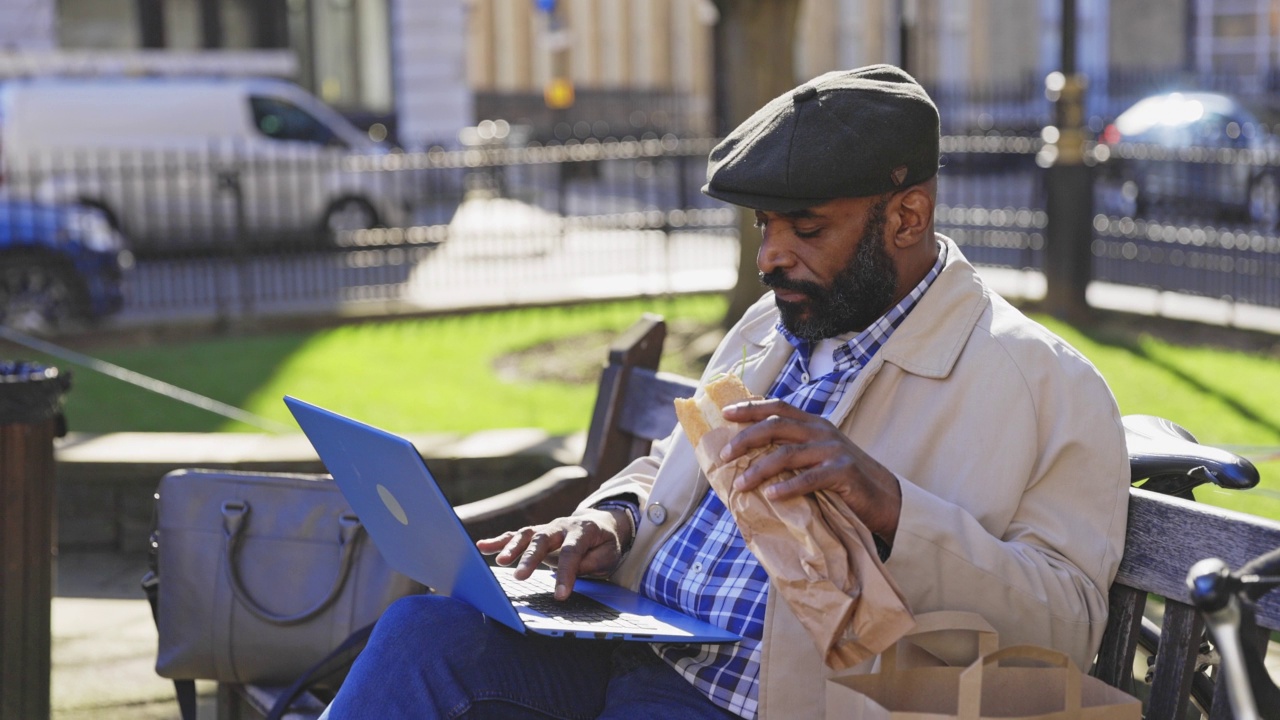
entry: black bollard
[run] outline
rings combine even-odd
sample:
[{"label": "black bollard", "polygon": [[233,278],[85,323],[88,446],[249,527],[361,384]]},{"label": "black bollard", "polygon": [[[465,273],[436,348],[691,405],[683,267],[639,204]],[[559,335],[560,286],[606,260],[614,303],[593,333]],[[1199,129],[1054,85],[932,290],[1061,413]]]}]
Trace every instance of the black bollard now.
[{"label": "black bollard", "polygon": [[69,374],[33,363],[0,360],[0,720],[29,720],[50,718],[51,616],[56,548],[54,439],[66,433],[61,405],[71,382]]}]

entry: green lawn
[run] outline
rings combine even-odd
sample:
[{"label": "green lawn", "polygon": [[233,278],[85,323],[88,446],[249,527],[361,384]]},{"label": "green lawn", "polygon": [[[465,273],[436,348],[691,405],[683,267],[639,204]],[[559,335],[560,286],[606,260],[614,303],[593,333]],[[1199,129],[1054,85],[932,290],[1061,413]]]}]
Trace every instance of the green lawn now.
[{"label": "green lawn", "polygon": [[[551,382],[523,383],[503,378],[493,363],[508,352],[554,339],[595,332],[599,342],[574,349],[569,358],[586,366],[586,375],[596,377],[605,357],[605,343],[647,311],[708,322],[719,319],[725,305],[719,297],[699,296],[662,300],[617,302],[578,307],[510,310],[504,312],[358,324],[313,332],[216,338],[162,346],[97,347],[83,350],[90,355],[296,428],[281,398],[288,393],[395,431],[460,432],[509,427],[539,427],[558,434],[583,429],[589,420],[596,391],[594,380],[586,383]],[[69,366],[74,376],[66,413],[71,431],[258,432],[258,428],[235,422],[83,368]],[[17,356],[66,368],[66,363],[23,350]],[[0,342],[0,357],[15,352]]]},{"label": "green lawn", "polygon": [[1259,487],[1244,493],[1215,489],[1197,489],[1197,499],[1214,505],[1280,520],[1280,424],[1280,364],[1273,355],[1177,345],[1143,334],[1095,332],[1086,333],[1046,317],[1036,317],[1074,345],[1097,366],[1111,387],[1123,414],[1152,414],[1172,419],[1193,433],[1201,443],[1230,447],[1256,462],[1263,479]]},{"label": "green lawn", "polygon": [[[569,352],[557,353],[555,364],[581,364],[580,375],[590,378],[603,360],[605,340],[628,326],[645,310],[706,322],[720,318],[724,305],[719,297],[701,296],[662,300],[629,301],[568,308],[524,309],[487,314],[367,323],[313,332],[219,338],[162,346],[92,348],[89,354],[294,427],[280,397],[289,393],[396,431],[468,432],[502,427],[538,427],[557,434],[584,429],[589,419],[595,394],[594,381],[522,381],[494,363],[502,355],[558,338],[573,337]],[[1082,331],[1044,317],[1038,317],[1088,356],[1112,385],[1122,412],[1161,415],[1181,423],[1206,443],[1233,447],[1253,457],[1272,456],[1280,445],[1280,364],[1273,356],[1205,347],[1184,347],[1134,331]],[[74,380],[67,404],[68,425],[74,431],[254,431],[258,430],[73,366]],[[1201,501],[1280,519],[1280,460],[1259,463],[1264,486],[1248,492],[1199,491]],[[14,350],[0,344],[0,356],[13,356]],[[60,360],[33,358],[66,368]]]}]

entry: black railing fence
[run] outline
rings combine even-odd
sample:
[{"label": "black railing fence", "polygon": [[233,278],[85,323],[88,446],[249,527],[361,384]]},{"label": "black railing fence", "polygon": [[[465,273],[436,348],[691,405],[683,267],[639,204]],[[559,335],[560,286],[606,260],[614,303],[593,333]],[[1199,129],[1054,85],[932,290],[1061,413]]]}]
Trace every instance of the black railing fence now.
[{"label": "black railing fence", "polygon": [[735,212],[699,193],[712,140],[667,136],[642,140],[570,142],[558,145],[513,147],[491,142],[461,150],[350,156],[335,150],[296,150],[265,156],[229,146],[192,152],[121,152],[35,157],[8,163],[3,187],[9,200],[91,205],[102,209],[128,240],[136,260],[127,280],[122,319],[211,314],[230,317],[262,313],[320,311],[350,303],[391,303],[402,309],[489,306],[580,297],[613,297],[727,288],[734,282],[737,257]]},{"label": "black railing fence", "polygon": [[[78,203],[100,207],[125,237],[137,259],[124,281],[124,304],[116,323],[213,316],[230,319],[272,313],[325,313],[357,306],[367,313],[476,307],[729,289],[737,279],[737,212],[699,192],[714,139],[667,136],[644,139],[587,140],[511,146],[506,142],[480,142],[464,149],[352,156],[335,149],[293,149],[266,155],[234,147],[4,158],[3,202]],[[1090,146],[1096,179],[1092,246],[1095,280],[1280,307],[1280,240],[1277,235],[1280,153],[1263,143],[1243,148],[1166,149],[1122,143]],[[992,131],[945,135],[936,224],[981,265],[1036,271],[1043,270],[1047,217],[1043,143],[1037,135]],[[11,255],[0,255],[2,295],[16,298],[27,286],[13,283]]]}]

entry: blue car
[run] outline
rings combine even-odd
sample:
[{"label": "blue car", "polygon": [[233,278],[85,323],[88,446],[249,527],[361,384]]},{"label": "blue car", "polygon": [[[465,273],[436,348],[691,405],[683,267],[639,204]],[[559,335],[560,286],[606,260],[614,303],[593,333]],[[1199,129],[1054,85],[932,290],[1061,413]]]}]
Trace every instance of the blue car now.
[{"label": "blue car", "polygon": [[124,272],[133,265],[133,259],[122,237],[100,210],[72,204],[49,204],[0,197],[0,324],[22,331],[45,334],[87,325],[122,309],[124,298],[122,287]]}]

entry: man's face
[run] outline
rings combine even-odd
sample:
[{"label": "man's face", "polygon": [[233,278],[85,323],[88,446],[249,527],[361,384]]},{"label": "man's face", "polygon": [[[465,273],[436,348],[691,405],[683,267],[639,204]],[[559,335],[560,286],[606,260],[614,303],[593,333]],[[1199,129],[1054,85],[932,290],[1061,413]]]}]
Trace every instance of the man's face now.
[{"label": "man's face", "polygon": [[888,195],[878,198],[840,199],[793,213],[756,212],[757,222],[764,236],[757,262],[763,284],[774,289],[783,324],[797,338],[813,341],[864,329],[889,309],[896,295],[898,271],[884,244]]}]

